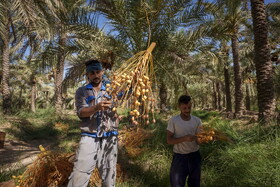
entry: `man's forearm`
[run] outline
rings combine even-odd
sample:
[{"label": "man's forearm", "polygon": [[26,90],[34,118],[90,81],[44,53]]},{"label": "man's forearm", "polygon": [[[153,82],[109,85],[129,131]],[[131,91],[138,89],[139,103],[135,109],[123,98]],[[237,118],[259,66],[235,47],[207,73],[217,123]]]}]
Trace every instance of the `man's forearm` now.
[{"label": "man's forearm", "polygon": [[82,117],[89,117],[98,111],[101,111],[106,110],[110,107],[112,106],[112,102],[110,101],[103,101],[101,102],[100,102],[96,105],[90,106],[92,107],[88,107],[82,108],[82,110],[80,112],[79,116]]},{"label": "man's forearm", "polygon": [[180,138],[168,137],[167,139],[167,143],[170,144],[176,144],[184,142],[191,142],[195,140],[194,136],[190,135],[185,135],[187,136],[179,137]]},{"label": "man's forearm", "polygon": [[97,106],[92,106],[90,107],[86,107],[81,110],[79,115],[81,116],[79,117],[89,117],[93,114],[97,112],[96,107]]}]

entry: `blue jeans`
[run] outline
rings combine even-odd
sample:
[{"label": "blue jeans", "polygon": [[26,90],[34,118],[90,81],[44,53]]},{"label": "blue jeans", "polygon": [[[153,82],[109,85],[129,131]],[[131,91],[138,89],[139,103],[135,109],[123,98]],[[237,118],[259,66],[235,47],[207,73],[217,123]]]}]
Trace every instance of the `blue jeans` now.
[{"label": "blue jeans", "polygon": [[198,151],[187,154],[182,154],[174,153],[170,171],[170,177],[171,187],[185,187],[186,179],[188,177],[187,183],[189,187],[198,187],[200,186],[201,166],[201,156],[199,151]]}]

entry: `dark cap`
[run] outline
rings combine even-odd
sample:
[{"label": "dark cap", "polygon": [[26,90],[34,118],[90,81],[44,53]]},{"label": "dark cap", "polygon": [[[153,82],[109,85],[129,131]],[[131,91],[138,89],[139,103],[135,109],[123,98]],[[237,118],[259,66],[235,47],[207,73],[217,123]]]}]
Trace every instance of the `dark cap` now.
[{"label": "dark cap", "polygon": [[100,70],[104,69],[102,67],[101,61],[100,63],[98,60],[90,60],[85,62],[86,67],[86,71],[87,73],[91,72],[95,70]]}]

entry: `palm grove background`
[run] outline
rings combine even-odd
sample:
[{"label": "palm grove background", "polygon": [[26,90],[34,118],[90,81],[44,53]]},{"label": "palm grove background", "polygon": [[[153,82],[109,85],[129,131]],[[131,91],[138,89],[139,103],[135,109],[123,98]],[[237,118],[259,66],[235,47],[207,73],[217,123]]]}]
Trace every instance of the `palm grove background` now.
[{"label": "palm grove background", "polygon": [[[1,98],[2,112],[5,116],[22,110],[35,112],[37,108],[44,108],[55,107],[56,114],[61,115],[63,109],[74,109],[74,95],[76,88],[85,81],[84,72],[84,61],[91,58],[97,58],[104,62],[109,67],[107,73],[110,74],[110,68],[116,68],[123,62],[138,52],[146,49],[149,42],[156,42],[157,45],[153,53],[157,78],[157,93],[159,97],[158,106],[162,112],[169,108],[176,107],[176,100],[180,94],[187,92],[194,98],[194,107],[203,108],[233,112],[236,118],[247,110],[259,111],[259,119],[267,120],[274,116],[279,109],[280,79],[279,54],[279,45],[280,3],[265,4],[260,0],[242,1],[218,0],[211,3],[207,1],[174,0],[170,1],[160,0],[143,1],[103,0],[90,1],[82,0],[9,0],[0,2],[0,16]],[[107,32],[97,26],[101,14],[110,26]]]},{"label": "palm grove background", "polygon": [[[101,60],[108,76],[124,62],[138,52],[146,49],[150,42],[157,42],[153,52],[157,86],[153,89],[157,97],[156,123],[145,126],[141,126],[136,130],[130,126],[127,108],[118,112],[125,117],[120,124],[117,187],[132,187],[169,186],[169,170],[172,158],[172,146],[166,144],[166,126],[170,116],[177,114],[177,100],[180,95],[186,93],[192,95],[194,108],[193,114],[201,118],[204,126],[213,128],[225,134],[233,142],[214,141],[201,145],[201,150],[203,162],[202,169],[201,186],[211,187],[280,186],[280,149],[279,112],[280,80],[279,49],[280,3],[276,1],[250,0],[218,0],[214,1],[185,0],[0,0],[0,79],[1,84],[0,105],[0,134],[6,133],[5,149],[0,149],[0,182],[9,181],[13,178],[15,186],[23,179],[35,179],[43,186],[47,184],[45,178],[23,174],[29,169],[20,161],[39,153],[38,145],[42,144],[47,150],[73,155],[80,139],[79,120],[74,111],[74,95],[77,88],[86,83],[84,61],[93,58]],[[47,165],[39,165],[34,175],[49,176],[41,170],[53,166],[51,161]],[[62,182],[67,183],[67,178],[73,169],[69,167]],[[51,178],[50,183],[58,182]]]}]

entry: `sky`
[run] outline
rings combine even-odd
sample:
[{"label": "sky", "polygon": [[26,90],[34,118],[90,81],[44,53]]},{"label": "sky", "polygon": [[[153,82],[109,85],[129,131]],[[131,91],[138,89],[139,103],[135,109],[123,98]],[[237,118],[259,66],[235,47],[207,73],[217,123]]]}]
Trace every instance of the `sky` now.
[{"label": "sky", "polygon": [[280,0],[265,0],[265,2],[264,0],[265,4],[271,3],[280,2]]}]

